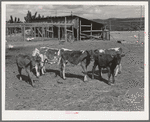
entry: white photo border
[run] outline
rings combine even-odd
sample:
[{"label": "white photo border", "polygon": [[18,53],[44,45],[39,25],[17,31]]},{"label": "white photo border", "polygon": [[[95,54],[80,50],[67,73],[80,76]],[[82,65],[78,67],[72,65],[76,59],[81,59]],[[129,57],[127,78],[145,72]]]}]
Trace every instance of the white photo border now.
[{"label": "white photo border", "polygon": [[[148,30],[149,25],[148,22],[148,2],[144,1],[145,2],[140,1],[136,2],[124,1],[117,1],[113,2],[109,1],[105,2],[101,1],[90,1],[70,2],[72,1],[67,2],[63,2],[59,1],[55,2],[41,2],[37,1],[29,2],[30,1],[25,2],[17,1],[18,2],[12,1],[3,2],[5,1],[1,2],[2,14],[1,20],[2,24],[1,32],[2,38],[1,37],[2,61],[2,69],[1,67],[2,78],[2,120],[148,120],[149,118],[149,69],[149,59],[148,61],[149,53],[149,47],[148,36],[145,36],[145,45],[144,50],[145,48],[144,55],[144,64],[146,64],[144,67],[144,87],[145,91],[144,92],[145,96],[144,105],[144,111],[137,111],[133,112],[125,111],[98,111],[70,111],[70,114],[66,114],[66,111],[34,111],[36,110],[25,111],[5,110],[5,57],[5,44],[6,36],[5,38],[6,26],[6,5],[9,4],[40,4],[44,5],[44,4],[71,5],[69,4],[78,5],[141,5],[145,6],[145,31],[143,32],[149,33]],[[74,112],[78,112],[78,114],[73,114]]]}]

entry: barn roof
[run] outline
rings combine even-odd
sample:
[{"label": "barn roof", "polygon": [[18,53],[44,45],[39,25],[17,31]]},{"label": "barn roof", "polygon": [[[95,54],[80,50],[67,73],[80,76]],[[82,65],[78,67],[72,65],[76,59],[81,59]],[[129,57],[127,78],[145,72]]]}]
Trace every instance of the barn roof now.
[{"label": "barn roof", "polygon": [[[102,26],[106,24],[99,22],[98,22],[85,18],[75,15],[70,15],[66,16],[48,16],[44,18],[40,18],[40,21],[42,19],[46,20],[44,19],[53,18],[58,18],[71,17],[76,17],[86,20],[93,22],[91,23],[100,24]],[[34,19],[37,20],[38,20],[38,18]]]},{"label": "barn roof", "polygon": [[98,24],[105,25],[105,24],[98,22],[85,18],[78,16],[74,15],[72,16],[78,17],[82,19],[85,19],[94,23]]}]

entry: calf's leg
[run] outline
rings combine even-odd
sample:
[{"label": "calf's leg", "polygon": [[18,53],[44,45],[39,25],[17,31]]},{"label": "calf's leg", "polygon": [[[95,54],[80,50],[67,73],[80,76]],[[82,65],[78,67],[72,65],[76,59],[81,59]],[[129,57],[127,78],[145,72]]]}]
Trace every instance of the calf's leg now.
[{"label": "calf's leg", "polygon": [[101,67],[102,66],[98,65],[99,71],[99,75],[100,81],[102,78],[101,71]]},{"label": "calf's leg", "polygon": [[121,74],[122,70],[122,66],[120,62],[119,67],[119,72],[117,73]]},{"label": "calf's leg", "polygon": [[21,75],[22,68],[18,67],[19,76],[20,82],[22,79],[22,73]]},{"label": "calf's leg", "polygon": [[38,65],[36,63],[35,67],[36,73],[36,77],[39,77],[40,76],[39,69]]},{"label": "calf's leg", "polygon": [[85,63],[86,62],[81,62],[81,66],[83,70],[84,74],[84,82],[88,81],[87,76],[87,67]]},{"label": "calf's leg", "polygon": [[42,75],[44,75],[46,71],[45,70],[45,63],[41,63],[40,66],[41,64],[41,71]]},{"label": "calf's leg", "polygon": [[115,78],[118,74],[120,68],[118,64],[116,67],[115,76]]},{"label": "calf's leg", "polygon": [[94,75],[95,69],[97,65],[97,62],[94,62],[94,63],[92,71],[92,79],[94,79]]},{"label": "calf's leg", "polygon": [[114,85],[115,81],[115,76],[114,78],[115,72],[114,74],[114,69],[111,69],[112,79],[112,85]]},{"label": "calf's leg", "polygon": [[111,72],[110,67],[107,67],[108,73],[108,85],[112,85],[110,83]]},{"label": "calf's leg", "polygon": [[65,69],[66,65],[67,64],[63,63],[63,72],[62,70],[63,74],[63,79],[65,80],[66,79],[65,74]]},{"label": "calf's leg", "polygon": [[34,86],[32,77],[30,72],[29,69],[25,68],[27,69],[25,69],[28,75],[30,82],[31,80],[31,85]]}]

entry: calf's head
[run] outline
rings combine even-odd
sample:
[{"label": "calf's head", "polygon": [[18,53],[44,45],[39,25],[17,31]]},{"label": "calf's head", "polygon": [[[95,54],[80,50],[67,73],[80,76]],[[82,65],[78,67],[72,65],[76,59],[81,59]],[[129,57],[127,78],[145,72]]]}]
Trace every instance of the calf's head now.
[{"label": "calf's head", "polygon": [[32,51],[32,56],[40,55],[40,52],[36,47],[35,50]]},{"label": "calf's head", "polygon": [[90,61],[94,61],[94,54],[93,50],[87,50],[84,52],[87,57]]},{"label": "calf's head", "polygon": [[60,50],[56,49],[51,49],[49,50],[48,51],[48,56],[47,56],[51,63],[56,63],[58,60],[59,55],[60,57]]},{"label": "calf's head", "polygon": [[[31,70],[34,74],[34,71],[35,71],[36,78],[37,77],[41,76],[40,75],[40,71],[41,67],[40,62],[41,64],[41,57],[38,55],[34,56],[32,56],[31,65]],[[35,70],[34,70],[34,69],[35,69]]]}]

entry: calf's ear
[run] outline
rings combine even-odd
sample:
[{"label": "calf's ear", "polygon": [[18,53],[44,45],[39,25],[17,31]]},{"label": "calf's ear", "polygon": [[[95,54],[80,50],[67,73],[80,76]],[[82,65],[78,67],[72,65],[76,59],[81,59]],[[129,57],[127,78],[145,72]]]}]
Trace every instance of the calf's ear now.
[{"label": "calf's ear", "polygon": [[125,55],[126,54],[122,54],[121,57],[124,57]]},{"label": "calf's ear", "polygon": [[110,56],[113,58],[116,56],[112,55]]},{"label": "calf's ear", "polygon": [[99,50],[94,50],[95,55],[96,54],[99,54]]}]

